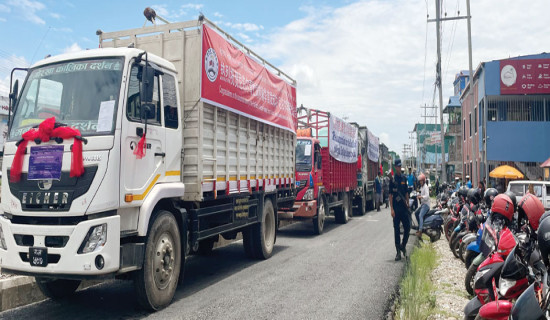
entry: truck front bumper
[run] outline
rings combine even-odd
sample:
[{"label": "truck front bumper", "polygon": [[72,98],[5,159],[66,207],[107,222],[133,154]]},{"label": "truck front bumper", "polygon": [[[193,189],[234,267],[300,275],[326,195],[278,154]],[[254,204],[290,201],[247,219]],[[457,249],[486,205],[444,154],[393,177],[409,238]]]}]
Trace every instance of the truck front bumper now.
[{"label": "truck front bumper", "polygon": [[311,201],[296,201],[293,206],[292,211],[279,211],[278,213],[279,219],[286,220],[296,218],[307,219],[315,217],[317,213],[317,203],[316,199]]},{"label": "truck front bumper", "polygon": [[[83,221],[75,225],[47,225],[15,224],[0,215],[0,222],[7,250],[0,247],[0,268],[11,273],[28,275],[60,277],[62,275],[84,279],[114,273],[120,269],[120,219],[118,215]],[[89,253],[77,253],[94,227],[104,224],[107,226],[105,244],[94,251]],[[43,266],[31,266],[30,251],[33,247],[45,249],[47,264]],[[103,260],[102,264],[97,260]]]}]

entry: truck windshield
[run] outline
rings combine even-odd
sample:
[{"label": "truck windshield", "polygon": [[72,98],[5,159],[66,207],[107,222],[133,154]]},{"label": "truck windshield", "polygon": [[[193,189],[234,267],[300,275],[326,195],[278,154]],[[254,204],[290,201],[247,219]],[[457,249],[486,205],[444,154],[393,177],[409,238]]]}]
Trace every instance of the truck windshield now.
[{"label": "truck windshield", "polygon": [[311,140],[304,140],[298,139],[296,147],[296,171],[301,172],[307,172],[311,171],[312,167],[312,144]]},{"label": "truck windshield", "polygon": [[84,136],[112,134],[114,125],[123,67],[123,58],[102,58],[98,59],[81,60],[48,65],[30,70],[19,100],[16,105],[8,140],[19,140],[22,134],[45,119],[55,116],[56,120],[78,129]]}]

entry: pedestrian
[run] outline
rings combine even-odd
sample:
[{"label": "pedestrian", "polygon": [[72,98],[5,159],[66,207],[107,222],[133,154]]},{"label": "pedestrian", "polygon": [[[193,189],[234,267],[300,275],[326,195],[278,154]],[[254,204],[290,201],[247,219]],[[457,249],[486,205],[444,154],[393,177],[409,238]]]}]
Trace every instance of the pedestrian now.
[{"label": "pedestrian", "polygon": [[479,190],[480,188],[481,194],[482,195],[484,195],[485,191],[485,185],[483,181],[480,181],[478,185]]},{"label": "pedestrian", "polygon": [[472,187],[472,183],[471,183],[469,175],[467,175],[466,178],[467,182],[466,183],[466,187],[467,185],[468,189],[471,189]]},{"label": "pedestrian", "polygon": [[458,191],[460,189],[461,185],[459,177],[455,177],[455,191]]},{"label": "pedestrian", "polygon": [[415,184],[414,182],[415,178],[413,174],[411,166],[410,168],[409,166],[408,171],[407,180],[408,186],[413,188],[414,190],[415,188]]},{"label": "pedestrian", "polygon": [[388,199],[389,195],[389,191],[390,177],[389,179],[390,172],[388,171],[383,179],[383,201],[385,204],[385,208],[388,208],[389,204]]},{"label": "pedestrian", "polygon": [[418,195],[418,199],[421,203],[420,207],[416,212],[416,217],[419,224],[418,229],[416,235],[420,238],[422,234],[423,223],[425,214],[429,211],[429,189],[426,183],[426,178],[424,174],[420,174],[419,178],[418,178],[420,186],[420,194]]},{"label": "pedestrian", "polygon": [[382,181],[381,172],[379,171],[377,176],[375,180],[376,200],[376,205],[377,211],[378,211],[382,210],[380,208],[383,197],[382,199],[383,190],[382,187],[383,182]]},{"label": "pedestrian", "polygon": [[439,179],[437,176],[435,186],[436,191],[436,195],[440,194],[439,193]]},{"label": "pedestrian", "polygon": [[[392,181],[390,183],[390,191],[389,200],[391,208],[391,215],[393,219],[394,235],[395,245],[397,253],[395,258],[395,262],[401,260],[401,252],[407,259],[406,250],[406,245],[408,241],[410,230],[410,223],[408,209],[409,198],[407,184],[407,180],[403,173],[401,173],[401,160],[397,158],[394,162],[394,166],[396,167],[396,171]],[[402,242],[400,238],[400,224],[403,225],[404,232]]]}]

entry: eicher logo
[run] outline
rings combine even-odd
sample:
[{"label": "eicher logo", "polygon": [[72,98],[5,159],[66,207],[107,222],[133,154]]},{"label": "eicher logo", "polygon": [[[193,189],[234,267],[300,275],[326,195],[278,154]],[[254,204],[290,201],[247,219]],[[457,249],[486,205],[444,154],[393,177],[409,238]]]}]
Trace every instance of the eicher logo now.
[{"label": "eicher logo", "polygon": [[205,56],[205,69],[208,79],[212,82],[213,82],[217,79],[218,71],[218,58],[216,53],[214,49],[213,48],[209,48],[206,53]]},{"label": "eicher logo", "polygon": [[517,75],[517,73],[515,69],[512,65],[506,65],[502,68],[501,73],[501,79],[502,83],[508,87],[509,87],[516,83]]}]

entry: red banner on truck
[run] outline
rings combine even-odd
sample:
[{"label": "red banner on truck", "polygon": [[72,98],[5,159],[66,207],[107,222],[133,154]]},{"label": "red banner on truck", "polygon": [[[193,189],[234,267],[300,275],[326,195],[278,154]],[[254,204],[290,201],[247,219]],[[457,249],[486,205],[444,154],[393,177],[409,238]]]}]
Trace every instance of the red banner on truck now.
[{"label": "red banner on truck", "polygon": [[217,106],[246,116],[262,122],[295,132],[297,127],[296,98],[296,88],[282,79],[268,71],[265,67],[233,45],[210,27],[204,24],[202,31],[202,59],[203,63],[201,85],[201,100]]},{"label": "red banner on truck", "polygon": [[504,60],[500,61],[500,87],[502,95],[511,94],[550,94],[550,59],[527,59],[523,60],[515,59],[513,60]]}]

